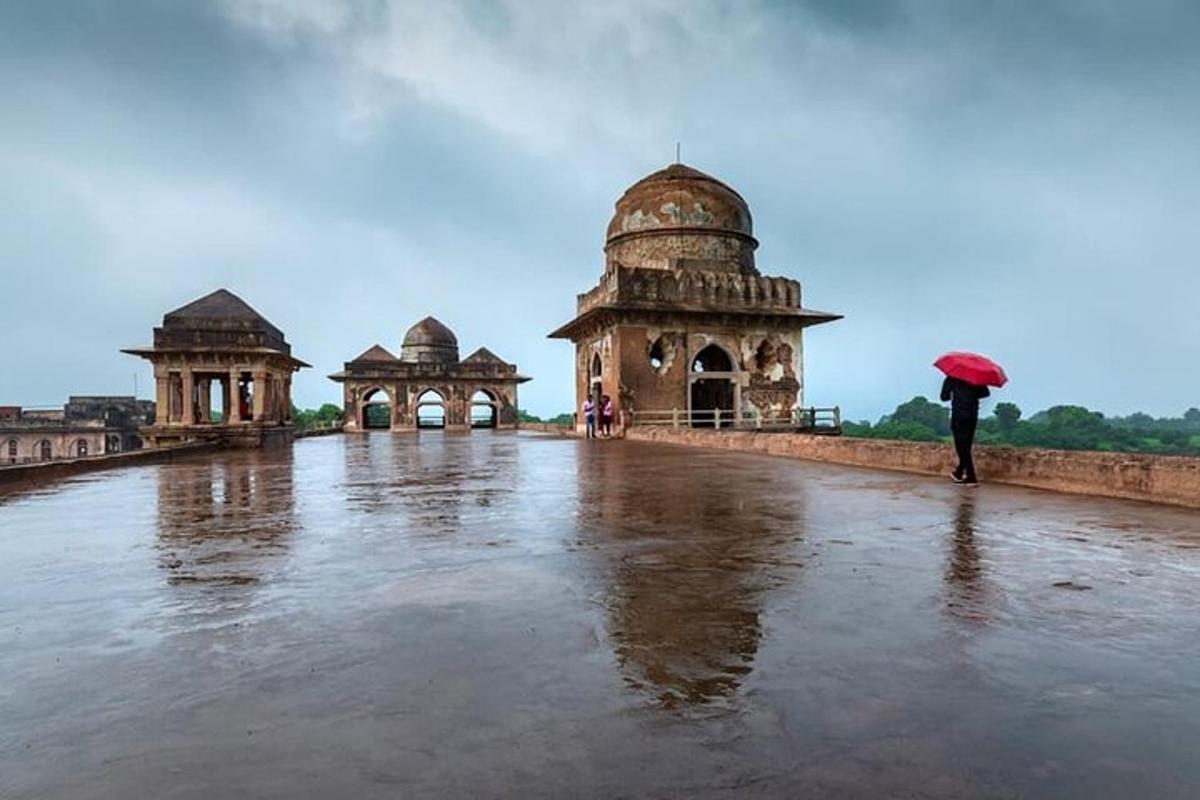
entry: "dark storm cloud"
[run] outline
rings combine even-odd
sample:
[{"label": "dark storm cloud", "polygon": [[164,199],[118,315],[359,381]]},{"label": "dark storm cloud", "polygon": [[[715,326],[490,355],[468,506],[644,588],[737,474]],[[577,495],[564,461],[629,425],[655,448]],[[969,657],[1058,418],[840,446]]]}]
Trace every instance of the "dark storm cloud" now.
[{"label": "dark storm cloud", "polygon": [[1008,364],[1015,380],[1007,396],[1030,410],[1056,402],[1081,402],[1111,412],[1175,413],[1200,401],[1200,383],[1189,369],[1200,328],[1197,246],[1200,7],[1189,3],[737,3],[477,4],[232,0],[218,5],[165,3],[8,4],[0,13],[0,100],[5,110],[0,139],[0,255],[5,289],[6,362],[0,400],[54,404],[69,392],[125,390],[139,366],[115,350],[147,340],[161,312],[222,284],[238,292],[288,332],[297,353],[318,367],[296,381],[298,401],[309,406],[339,396],[323,375],[376,341],[394,349],[407,324],[431,312],[455,328],[465,349],[485,344],[535,376],[522,398],[537,413],[554,413],[570,406],[570,347],[542,337],[572,313],[574,294],[592,285],[601,269],[601,237],[614,200],[629,182],[668,160],[680,139],[686,160],[733,183],[753,205],[761,268],[801,279],[809,305],[844,312],[846,321],[812,331],[808,340],[808,402],[841,404],[851,416],[876,416],[910,395],[936,388],[928,362],[943,348],[983,349]]}]

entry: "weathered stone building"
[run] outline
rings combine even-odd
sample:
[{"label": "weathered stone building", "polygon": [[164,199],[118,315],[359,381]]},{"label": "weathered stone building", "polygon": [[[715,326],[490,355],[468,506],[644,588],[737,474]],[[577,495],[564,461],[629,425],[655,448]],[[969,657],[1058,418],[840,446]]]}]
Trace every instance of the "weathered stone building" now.
[{"label": "weathered stone building", "polygon": [[0,466],[66,458],[78,458],[140,449],[142,445],[139,428],[154,420],[155,406],[154,402],[123,396],[71,396],[61,409],[26,409],[16,406],[0,406]]},{"label": "weathered stone building", "polygon": [[375,428],[397,431],[413,431],[423,427],[457,429],[476,427],[515,428],[517,424],[517,386],[531,379],[518,373],[516,365],[505,362],[483,347],[460,361],[457,338],[451,330],[434,318],[428,317],[415,324],[404,336],[399,358],[377,344],[344,365],[344,369],[328,377],[344,386],[344,430],[351,431]]},{"label": "weathered stone building", "polygon": [[270,440],[291,438],[291,375],[308,364],[293,357],[283,333],[232,292],[221,289],[164,315],[162,326],[154,329],[153,346],[128,349],[121,351],[144,358],[153,363],[156,388],[156,418],[143,432],[143,438],[152,446],[219,438],[240,446],[256,446]]},{"label": "weathered stone building", "polygon": [[728,185],[678,162],[635,183],[618,200],[607,230],[605,269],[598,285],[577,299],[577,317],[549,335],[570,340],[576,344],[576,412],[586,396],[610,395],[620,420],[628,421],[630,412],[676,412],[694,425],[726,424],[747,418],[786,422],[803,402],[803,328],[841,318],[834,314],[803,308],[800,283],[789,278],[761,276],[756,267],[751,215],[746,201]]}]

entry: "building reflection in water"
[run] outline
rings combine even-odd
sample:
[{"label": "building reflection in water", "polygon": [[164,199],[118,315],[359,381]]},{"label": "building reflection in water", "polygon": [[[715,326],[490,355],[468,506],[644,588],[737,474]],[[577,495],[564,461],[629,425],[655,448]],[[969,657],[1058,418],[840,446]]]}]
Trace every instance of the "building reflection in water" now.
[{"label": "building reflection in water", "polygon": [[289,540],[297,528],[293,494],[293,464],[290,446],[265,450],[232,451],[207,459],[164,464],[158,470],[158,533],[159,563],[168,575],[169,584],[247,585],[259,583],[287,550]]},{"label": "building reflection in water", "polygon": [[[732,696],[751,671],[763,633],[761,617],[765,591],[796,579],[799,565],[787,559],[802,531],[803,486],[773,487],[764,484],[747,498],[747,480],[729,481],[721,469],[688,467],[673,450],[634,449],[622,443],[580,446],[578,529],[584,552],[593,555],[599,568],[611,642],[627,684],[648,694],[663,708],[712,703]],[[666,455],[671,464],[653,463]]]},{"label": "building reflection in water", "polygon": [[983,560],[976,530],[976,495],[969,490],[959,496],[954,513],[953,527],[947,553],[945,580],[948,594],[946,606],[952,615],[963,620],[984,624],[989,621],[992,595],[984,570]]}]

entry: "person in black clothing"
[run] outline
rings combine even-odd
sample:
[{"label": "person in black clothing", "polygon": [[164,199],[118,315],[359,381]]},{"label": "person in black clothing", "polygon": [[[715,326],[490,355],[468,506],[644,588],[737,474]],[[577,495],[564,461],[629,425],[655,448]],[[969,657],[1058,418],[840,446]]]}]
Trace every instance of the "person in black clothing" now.
[{"label": "person in black clothing", "polygon": [[970,485],[978,484],[972,457],[972,447],[978,421],[979,403],[982,398],[988,397],[990,393],[986,386],[978,386],[956,378],[946,377],[941,392],[941,401],[951,401],[951,430],[959,462],[952,474],[954,482]]}]

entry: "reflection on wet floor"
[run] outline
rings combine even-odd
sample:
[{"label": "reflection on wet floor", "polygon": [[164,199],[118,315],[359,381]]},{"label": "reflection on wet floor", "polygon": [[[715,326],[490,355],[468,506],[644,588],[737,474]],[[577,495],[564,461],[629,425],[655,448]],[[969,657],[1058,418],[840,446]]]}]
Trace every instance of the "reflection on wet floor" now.
[{"label": "reflection on wet floor", "polygon": [[327,437],[276,450],[221,453],[3,492],[0,514],[0,797],[778,797],[1195,797],[1200,776],[1193,743],[1200,734],[1200,515],[1186,511],[989,486],[970,492],[942,481],[756,456],[616,441],[587,442],[500,432]]},{"label": "reflection on wet floor", "polygon": [[237,451],[220,460],[198,464],[166,464],[157,473],[158,542],[161,565],[170,584],[210,584],[243,585],[259,583],[274,558],[284,554],[297,523],[293,511],[293,481],[291,460],[278,454],[265,455],[260,451]]},{"label": "reflection on wet floor", "polygon": [[745,503],[727,476],[715,471],[659,473],[638,459],[636,451],[614,448],[584,452],[579,473],[578,529],[581,540],[598,558],[612,644],[629,686],[649,692],[662,707],[709,702],[730,695],[752,669],[761,634],[761,594],[773,584],[792,579],[797,566],[780,563],[786,543],[801,536],[791,505],[798,497],[776,507]]}]

